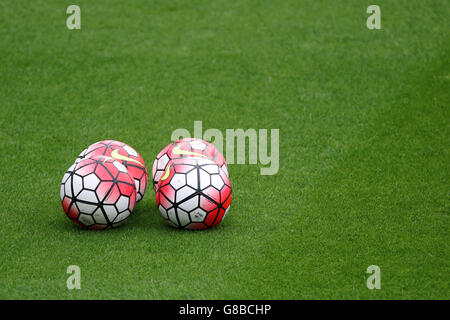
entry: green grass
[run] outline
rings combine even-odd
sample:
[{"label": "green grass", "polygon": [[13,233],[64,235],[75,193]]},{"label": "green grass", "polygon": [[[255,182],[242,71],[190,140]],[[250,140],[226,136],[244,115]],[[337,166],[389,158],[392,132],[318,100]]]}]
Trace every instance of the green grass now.
[{"label": "green grass", "polygon": [[[382,30],[366,29],[366,9],[373,1],[101,1],[77,1],[81,8],[82,30],[68,31],[65,10],[73,1],[10,1],[0,3],[0,234],[0,299],[74,299],[133,298],[142,299],[449,299],[450,117],[449,1],[377,1],[381,8]],[[276,176],[260,176],[258,165],[229,165],[234,197],[230,214],[218,228],[204,232],[189,232],[170,229],[159,216],[151,188],[124,227],[104,232],[83,231],[64,216],[59,200],[59,184],[63,174],[81,150],[97,140],[112,139],[123,141],[138,149],[150,169],[155,155],[168,143],[174,128],[193,129],[193,120],[203,120],[203,128],[280,128],[280,170]],[[66,287],[66,268],[73,263],[81,267],[83,289],[70,291]],[[367,290],[365,269],[372,263],[381,267],[381,290]]]}]

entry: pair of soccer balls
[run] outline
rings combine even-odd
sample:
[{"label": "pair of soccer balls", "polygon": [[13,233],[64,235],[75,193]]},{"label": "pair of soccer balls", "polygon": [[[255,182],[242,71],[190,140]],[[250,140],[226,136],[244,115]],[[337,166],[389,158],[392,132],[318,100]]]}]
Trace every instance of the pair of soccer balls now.
[{"label": "pair of soccer balls", "polygon": [[60,196],[63,210],[70,219],[87,229],[105,229],[114,227],[119,225],[132,213],[137,202],[141,200],[145,193],[148,179],[147,170],[143,159],[132,147],[122,142],[111,140],[105,140],[93,144],[81,152],[73,164],[66,172],[63,177],[60,188]]},{"label": "pair of soccer balls", "polygon": [[[136,204],[145,194],[148,178],[146,166],[141,156],[131,146],[118,141],[106,140],[95,143],[84,150],[63,176],[60,191],[62,206],[68,217],[73,221],[88,229],[106,229],[118,226],[131,214]],[[222,155],[211,143],[198,139],[187,138],[171,143],[160,152],[154,162],[152,171],[153,187],[156,193],[156,202],[162,217],[172,226],[189,229],[205,229],[213,227],[220,223],[228,212],[231,201],[231,190],[226,163]]]}]

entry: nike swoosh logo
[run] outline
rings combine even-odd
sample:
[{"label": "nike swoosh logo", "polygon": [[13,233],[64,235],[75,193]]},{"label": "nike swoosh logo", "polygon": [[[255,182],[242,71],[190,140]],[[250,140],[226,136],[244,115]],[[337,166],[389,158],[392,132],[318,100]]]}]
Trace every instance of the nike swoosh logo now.
[{"label": "nike swoosh logo", "polygon": [[139,164],[139,165],[144,166],[142,163],[137,160],[133,159],[123,155],[119,154],[118,149],[113,149],[113,151],[111,153],[111,157],[118,160],[124,160],[122,161],[133,162]]},{"label": "nike swoosh logo", "polygon": [[166,180],[169,177],[170,173],[170,166],[167,166],[167,167],[163,175],[160,179],[162,181]]},{"label": "nike swoosh logo", "polygon": [[189,155],[203,157],[208,158],[208,157],[202,154],[196,152],[188,151],[181,149],[180,146],[173,147],[172,154],[179,155]]}]

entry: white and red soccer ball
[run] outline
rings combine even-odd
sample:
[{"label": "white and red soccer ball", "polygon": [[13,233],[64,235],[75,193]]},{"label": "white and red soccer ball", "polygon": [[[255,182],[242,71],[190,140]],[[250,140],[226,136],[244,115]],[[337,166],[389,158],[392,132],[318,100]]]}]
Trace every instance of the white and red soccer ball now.
[{"label": "white and red soccer ball", "polygon": [[223,156],[214,145],[201,139],[193,138],[185,138],[173,142],[166,146],[157,156],[153,164],[152,171],[153,186],[155,190],[159,180],[165,171],[170,161],[176,159],[192,157],[196,157],[208,159],[214,161],[228,176],[228,170],[226,162]]},{"label": "white and red soccer ball", "polygon": [[128,145],[122,142],[113,140],[105,140],[94,143],[84,150],[83,150],[75,161],[77,163],[83,159],[98,155],[108,156],[117,160],[123,164],[127,168],[130,175],[134,180],[136,186],[137,198],[138,203],[143,197],[147,188],[148,180],[147,168],[143,159],[135,149]]},{"label": "white and red soccer ball", "polygon": [[162,217],[171,225],[179,228],[192,229],[205,229],[217,226],[227,214],[230,207],[232,196],[232,191],[230,182],[227,173],[214,162],[208,159],[199,157],[188,157],[179,159],[171,160],[168,164],[163,174],[160,178],[156,189],[156,203]]},{"label": "white and red soccer ball", "polygon": [[[132,213],[137,201],[141,200],[146,190],[148,179],[147,170],[143,159],[133,148],[122,142],[111,140],[105,140],[93,144],[84,150],[64,175],[61,183],[60,194],[63,210],[70,219],[87,229],[108,229],[118,226]],[[205,229],[217,226],[227,214],[230,208],[232,193],[226,162],[223,156],[212,144],[200,139],[186,138],[174,142],[165,147],[158,155],[153,164],[152,175],[156,196],[156,203],[163,218],[173,226],[188,229]]]},{"label": "white and red soccer ball", "polygon": [[128,172],[127,168],[117,160],[104,156],[98,155],[83,159],[72,165],[64,175],[60,187],[60,196],[63,209],[67,216],[73,221],[79,224],[84,228],[89,229],[105,229],[115,227],[122,223],[132,212],[136,203],[136,189],[135,184]]}]

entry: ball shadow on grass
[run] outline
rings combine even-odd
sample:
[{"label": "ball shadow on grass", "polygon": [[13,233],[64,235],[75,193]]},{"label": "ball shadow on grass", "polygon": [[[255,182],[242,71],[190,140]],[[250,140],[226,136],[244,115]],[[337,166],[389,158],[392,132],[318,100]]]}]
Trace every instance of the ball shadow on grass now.
[{"label": "ball shadow on grass", "polygon": [[144,200],[137,204],[134,210],[129,217],[125,220],[123,224],[115,228],[103,230],[94,230],[84,229],[79,225],[69,220],[62,211],[60,214],[65,217],[56,219],[50,224],[64,232],[68,232],[72,234],[108,233],[125,232],[152,232],[153,234],[164,233],[183,233],[183,232],[195,234],[196,233],[210,233],[222,232],[227,229],[226,226],[221,224],[217,227],[204,230],[189,230],[180,228],[176,228],[168,224],[161,216],[154,202]]},{"label": "ball shadow on grass", "polygon": [[112,229],[100,230],[85,229],[76,223],[70,220],[62,211],[54,214],[59,214],[62,216],[52,221],[50,225],[52,225],[59,230],[72,233],[72,234],[79,233],[83,234],[96,233],[113,233],[121,231],[140,230],[146,229],[144,230],[160,229],[164,227],[165,223],[161,218],[157,208],[151,203],[147,201],[136,205],[134,210],[128,218],[120,225]]},{"label": "ball shadow on grass", "polygon": [[172,233],[177,234],[185,232],[190,234],[201,233],[214,233],[219,232],[226,227],[221,224],[216,227],[203,230],[191,230],[180,228],[173,227],[162,218],[160,213],[154,202],[147,202],[137,205],[132,217],[130,215],[129,222],[130,226],[132,224],[135,229],[145,230],[154,232],[159,233]]}]

